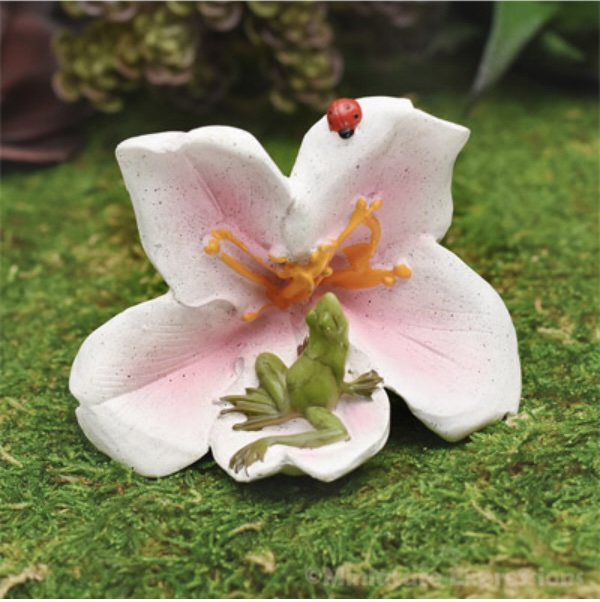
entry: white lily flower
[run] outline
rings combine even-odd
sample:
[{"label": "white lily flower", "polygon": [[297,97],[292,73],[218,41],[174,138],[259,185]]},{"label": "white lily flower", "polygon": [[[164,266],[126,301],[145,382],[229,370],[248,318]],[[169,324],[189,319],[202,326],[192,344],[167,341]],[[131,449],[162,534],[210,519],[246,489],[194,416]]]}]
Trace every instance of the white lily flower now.
[{"label": "white lily flower", "polygon": [[117,157],[134,206],[144,250],[171,288],[168,294],[126,310],[92,333],[81,347],[71,371],[70,389],[80,403],[76,416],[85,434],[102,452],[148,476],[166,476],[196,461],[212,449],[215,460],[237,480],[253,480],[279,472],[304,473],[328,482],[348,472],[380,450],[389,433],[389,402],[383,388],[376,391],[371,402],[342,398],[335,412],[350,432],[350,440],[309,450],[275,444],[263,458],[238,473],[229,467],[230,458],[240,447],[273,431],[287,434],[311,429],[302,418],[258,431],[234,431],[231,427],[245,417],[241,414],[219,415],[224,406],[216,403],[221,397],[255,385],[254,360],[261,351],[275,352],[289,367],[306,333],[303,315],[327,290],[334,291],[348,318],[351,349],[347,369],[355,375],[375,368],[388,388],[398,393],[421,421],[444,439],[454,442],[518,409],[521,379],[515,331],[505,305],[490,285],[439,243],[450,225],[452,212],[451,181],[454,160],[469,136],[468,129],[430,116],[403,99],[376,97],[359,99],[363,117],[353,136],[344,140],[329,130],[324,117],[306,134],[290,177],[284,177],[256,139],[242,130],[219,126],[136,137],[118,145]]}]

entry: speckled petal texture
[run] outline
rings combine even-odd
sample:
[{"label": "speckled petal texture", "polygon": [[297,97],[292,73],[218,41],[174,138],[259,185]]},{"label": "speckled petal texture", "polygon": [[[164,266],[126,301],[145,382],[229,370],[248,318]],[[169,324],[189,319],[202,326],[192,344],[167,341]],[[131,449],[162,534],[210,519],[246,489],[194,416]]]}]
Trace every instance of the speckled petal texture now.
[{"label": "speckled petal texture", "polygon": [[101,451],[147,476],[165,476],[190,464],[208,452],[208,436],[219,412],[214,403],[239,376],[247,363],[252,366],[256,355],[267,347],[279,351],[283,348],[295,348],[295,339],[286,314],[278,313],[265,331],[263,324],[246,325],[228,302],[216,301],[197,308],[184,307],[168,295],[137,305],[118,315],[91,334],[82,345],[71,370],[70,389],[81,405],[77,410],[77,417],[85,434]]},{"label": "speckled petal texture", "polygon": [[362,196],[368,200],[381,199],[384,206],[375,214],[385,226],[377,253],[377,259],[384,262],[397,260],[398,248],[407,237],[420,233],[428,233],[439,240],[449,228],[452,213],[451,182],[454,161],[469,137],[469,129],[434,117],[414,108],[409,100],[384,97],[359,98],[364,117],[352,137],[345,140],[329,131],[325,116],[309,130],[302,143],[290,180],[294,203],[290,216],[285,225],[288,248],[294,253],[301,254],[311,250],[306,245],[335,237],[347,219],[357,199]]},{"label": "speckled petal texture", "polygon": [[245,131],[223,126],[210,126],[186,133],[171,132],[142,136],[126,140],[117,147],[116,155],[135,209],[142,243],[148,256],[173,290],[176,298],[188,305],[198,305],[213,299],[225,299],[239,306],[249,306],[259,301],[257,290],[214,257],[204,253],[203,248],[213,229],[223,226],[230,229],[255,251],[261,251],[266,256],[272,246],[281,247],[281,222],[285,215],[290,201],[288,182],[256,139]]},{"label": "speckled petal texture", "polygon": [[414,414],[432,430],[449,441],[458,440],[509,413],[516,412],[519,404],[521,388],[521,375],[515,331],[506,307],[494,289],[453,254],[439,245],[431,237],[423,236],[413,241],[407,257],[414,274],[410,279],[398,283],[391,289],[382,287],[343,298],[355,340],[366,351],[385,380],[385,384],[403,397]]},{"label": "speckled petal texture", "polygon": [[131,308],[117,316],[89,336],[78,353],[71,372],[70,389],[81,404],[77,411],[77,418],[85,434],[102,452],[148,476],[163,476],[191,463],[208,452],[208,433],[217,414],[209,399],[216,397],[235,377],[234,357],[224,358],[215,343],[215,335],[225,331],[235,313],[227,302],[218,301],[198,309],[184,308],[167,295]]},{"label": "speckled petal texture", "polygon": [[[304,449],[282,445],[273,445],[267,451],[264,459],[236,473],[229,466],[230,459],[240,448],[260,438],[275,434],[287,435],[314,430],[308,422],[299,418],[279,426],[267,427],[259,431],[232,431],[232,425],[244,421],[243,415],[238,413],[228,414],[219,418],[211,435],[211,449],[216,462],[236,480],[246,482],[268,477],[278,473],[293,474],[305,474],[322,481],[333,481],[364,463],[384,446],[389,434],[390,420],[390,409],[388,399],[384,389],[377,389],[371,401],[342,397],[334,413],[345,424],[351,438],[344,442],[338,442],[313,449]],[[348,357],[349,380],[371,369],[372,364],[365,354],[354,348]],[[256,376],[247,373],[230,391],[241,392],[248,386],[256,386]]]},{"label": "speckled petal texture", "polygon": [[203,359],[212,357],[224,340],[235,332],[235,309],[226,301],[217,301],[199,308],[188,308],[178,303],[170,293],[156,299],[133,307],[121,313],[91,334],[83,344],[73,364],[70,380],[70,389],[80,402],[88,406],[100,404],[114,397],[140,389],[155,381],[168,376],[174,371]]}]

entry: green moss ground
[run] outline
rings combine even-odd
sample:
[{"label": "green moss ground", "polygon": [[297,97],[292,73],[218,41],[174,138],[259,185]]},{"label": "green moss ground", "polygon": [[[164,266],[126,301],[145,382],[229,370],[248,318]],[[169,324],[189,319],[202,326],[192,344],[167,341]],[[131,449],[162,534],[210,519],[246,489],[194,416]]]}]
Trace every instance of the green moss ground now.
[{"label": "green moss ground", "polygon": [[[454,445],[445,444],[414,420],[398,400],[394,406],[392,432],[385,450],[357,471],[328,485],[305,478],[276,478],[249,485],[235,484],[209,457],[171,477],[150,481],[107,459],[87,442],[77,425],[67,383],[71,363],[84,337],[119,311],[166,290],[140,248],[131,207],[112,153],[119,140],[142,132],[195,127],[200,121],[158,107],[96,120],[89,129],[89,146],[71,163],[39,171],[5,174],[2,184],[3,229],[2,276],[3,393],[0,410],[0,590],[12,597],[490,597],[596,597],[600,596],[598,514],[597,375],[600,362],[596,319],[598,306],[598,118],[596,101],[514,81],[464,115],[460,94],[432,92],[415,99],[420,108],[471,127],[472,137],[457,165],[454,179],[455,219],[445,243],[499,289],[516,321],[525,380],[520,414]],[[302,133],[313,118],[251,118],[211,117],[248,128],[258,136],[285,171],[291,166]]]}]

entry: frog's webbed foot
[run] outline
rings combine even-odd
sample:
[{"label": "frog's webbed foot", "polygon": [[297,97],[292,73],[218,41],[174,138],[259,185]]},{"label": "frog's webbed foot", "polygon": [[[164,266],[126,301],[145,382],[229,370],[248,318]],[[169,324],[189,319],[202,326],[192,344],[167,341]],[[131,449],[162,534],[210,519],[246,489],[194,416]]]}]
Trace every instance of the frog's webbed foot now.
[{"label": "frog's webbed foot", "polygon": [[378,386],[383,380],[376,371],[372,370],[371,371],[364,373],[351,381],[342,383],[342,392],[352,396],[370,399],[372,395]]},{"label": "frog's webbed foot", "polygon": [[286,413],[281,413],[267,392],[260,388],[247,388],[246,394],[225,396],[221,399],[231,404],[232,406],[221,411],[220,415],[226,415],[232,413],[240,413],[246,415],[247,421],[233,425],[233,430],[258,430],[268,426],[280,424],[290,419],[293,415]]},{"label": "frog's webbed foot", "polygon": [[223,410],[220,414],[225,414],[233,412],[240,412],[246,414],[249,418],[252,416],[271,416],[279,413],[273,401],[266,391],[261,388],[246,388],[245,394],[223,396],[222,400],[232,404],[233,407]]},{"label": "frog's webbed foot", "polygon": [[270,443],[268,438],[263,438],[243,447],[233,455],[229,463],[229,467],[236,473],[245,468],[258,461],[262,461],[268,448]]}]

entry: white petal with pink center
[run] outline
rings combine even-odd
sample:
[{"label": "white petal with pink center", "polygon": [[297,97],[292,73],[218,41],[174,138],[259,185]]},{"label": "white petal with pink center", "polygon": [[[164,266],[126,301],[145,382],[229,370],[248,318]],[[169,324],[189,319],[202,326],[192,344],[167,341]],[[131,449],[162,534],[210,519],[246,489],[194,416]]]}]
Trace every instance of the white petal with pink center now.
[{"label": "white petal with pink center", "polygon": [[289,218],[284,224],[288,249],[297,254],[306,253],[316,241],[326,240],[336,235],[359,197],[383,200],[382,208],[376,214],[385,227],[378,250],[378,261],[395,261],[404,239],[415,234],[428,233],[440,240],[451,223],[452,211],[451,183],[454,161],[469,137],[469,129],[432,116],[414,108],[409,100],[384,97],[359,98],[363,114],[362,121],[351,139],[344,140],[330,133],[324,117],[308,131],[303,141],[290,177],[290,186],[294,201]]},{"label": "white petal with pink center", "polygon": [[213,229],[225,224],[253,246],[266,252],[282,244],[281,225],[290,204],[289,184],[258,141],[246,131],[224,126],[211,126],[188,132],[168,132],[137,137],[125,141],[118,146],[116,154],[136,215],[142,243],[148,256],[181,302],[190,305],[198,305],[214,299],[225,299],[235,304],[251,304],[256,300],[254,286],[242,281],[221,262],[216,262],[202,251],[203,244]]},{"label": "white petal with pink center", "polygon": [[245,324],[228,301],[215,301],[195,308],[183,306],[168,294],[122,312],[90,335],[80,349],[71,372],[70,389],[81,405],[77,410],[77,418],[85,434],[95,446],[114,459],[132,467],[141,474],[155,477],[170,474],[194,462],[206,454],[209,448],[209,434],[221,410],[215,403],[235,380],[246,372],[253,372],[253,358],[267,346],[278,354],[294,346],[295,339],[286,314],[274,315],[267,331],[261,323]]},{"label": "white petal with pink center", "polygon": [[414,239],[406,253],[407,260],[413,271],[412,277],[395,289],[384,288],[339,296],[346,309],[355,342],[365,350],[384,379],[385,385],[403,397],[411,410],[423,423],[446,440],[456,441],[518,409],[521,389],[520,368],[516,336],[508,311],[496,291],[457,257],[438,244],[430,237],[424,235]]}]

